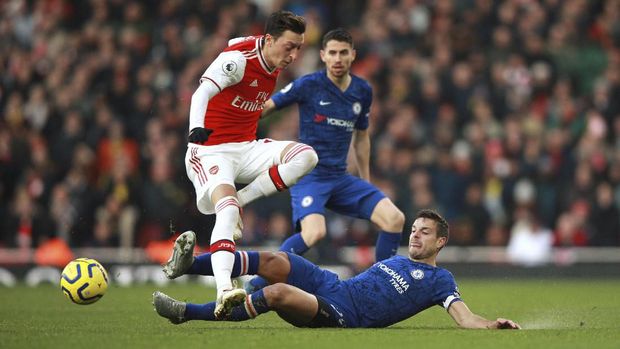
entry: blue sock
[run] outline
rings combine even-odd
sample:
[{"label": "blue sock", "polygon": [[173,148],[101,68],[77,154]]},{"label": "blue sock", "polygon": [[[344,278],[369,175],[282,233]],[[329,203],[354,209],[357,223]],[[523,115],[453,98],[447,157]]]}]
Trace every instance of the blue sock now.
[{"label": "blue sock", "polygon": [[[241,275],[256,275],[258,271],[259,259],[259,253],[252,251],[235,251],[235,259],[231,275],[231,277],[237,277]],[[211,262],[211,253],[205,253],[195,257],[194,261],[190,268],[184,274],[213,275],[213,272]]]},{"label": "blue sock", "polygon": [[[270,311],[270,309],[265,299],[263,291],[261,290],[249,295],[244,304],[234,307],[227,321],[243,321],[252,319],[261,314]],[[198,304],[186,303],[185,319],[189,320],[196,320],[217,321],[213,313],[216,305],[215,301],[205,304]]]},{"label": "blue sock", "polygon": [[300,233],[296,233],[284,241],[281,246],[279,250],[280,251],[288,252],[293,253],[299,255],[303,255],[309,248],[304,241]]},{"label": "blue sock", "polygon": [[376,261],[380,261],[391,257],[396,255],[398,248],[400,244],[401,237],[401,233],[395,233],[385,232],[381,231],[377,239],[375,253]]},{"label": "blue sock", "polygon": [[217,302],[211,302],[206,304],[197,304],[187,303],[184,317],[188,320],[199,320],[216,321],[214,314],[215,307]]},{"label": "blue sock", "polygon": [[246,302],[244,304],[234,307],[228,320],[231,321],[242,321],[255,318],[259,315],[271,311],[267,303],[262,289],[251,294],[246,298]]}]

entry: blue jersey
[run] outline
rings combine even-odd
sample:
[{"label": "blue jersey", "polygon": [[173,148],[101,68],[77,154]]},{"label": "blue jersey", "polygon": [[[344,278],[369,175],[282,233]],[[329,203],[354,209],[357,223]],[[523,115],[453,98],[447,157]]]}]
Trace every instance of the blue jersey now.
[{"label": "blue jersey", "polygon": [[326,70],[316,72],[300,77],[271,97],[278,109],[295,103],[299,105],[300,124],[299,137],[300,141],[313,147],[318,154],[319,162],[313,171],[314,175],[329,177],[341,175],[346,172],[346,161],[353,131],[357,129],[364,130],[368,128],[369,111],[372,100],[372,91],[370,86],[364,79],[351,75],[352,80],[348,88],[343,92],[327,77]]},{"label": "blue jersey", "polygon": [[451,273],[445,269],[432,266],[427,264],[415,262],[403,256],[395,256],[374,264],[371,268],[351,279],[344,281],[349,292],[357,314],[357,326],[362,327],[385,327],[408,318],[434,305],[440,305],[447,309],[454,302],[460,300],[460,295],[455,281]]},{"label": "blue jersey", "polygon": [[445,269],[414,261],[402,256],[394,256],[376,263],[364,272],[348,280],[340,281],[337,275],[327,270],[322,269],[300,256],[288,253],[291,269],[286,282],[314,295],[329,305],[329,308],[323,308],[335,321],[333,327],[386,327],[406,319],[434,305],[441,305],[447,310],[452,303],[460,300],[460,295],[455,281],[451,273]]}]

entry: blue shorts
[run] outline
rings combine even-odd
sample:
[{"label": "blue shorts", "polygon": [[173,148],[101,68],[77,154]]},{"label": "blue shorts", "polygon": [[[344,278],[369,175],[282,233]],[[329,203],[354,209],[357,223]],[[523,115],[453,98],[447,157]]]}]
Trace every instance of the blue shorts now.
[{"label": "blue shorts", "polygon": [[292,267],[287,280],[287,284],[294,286],[316,296],[320,303],[322,302],[329,306],[321,308],[330,312],[329,316],[335,319],[333,327],[358,327],[358,323],[353,304],[350,294],[343,282],[339,280],[338,276],[334,273],[320,268],[316,265],[300,256],[286,252]]},{"label": "blue shorts", "polygon": [[370,183],[358,177],[347,174],[332,178],[323,178],[315,176],[311,173],[303,178],[295,185],[290,188],[292,211],[293,224],[299,232],[300,228],[300,221],[307,216],[314,213],[325,215],[325,207],[340,214],[369,220],[375,207],[386,196],[379,189]]}]

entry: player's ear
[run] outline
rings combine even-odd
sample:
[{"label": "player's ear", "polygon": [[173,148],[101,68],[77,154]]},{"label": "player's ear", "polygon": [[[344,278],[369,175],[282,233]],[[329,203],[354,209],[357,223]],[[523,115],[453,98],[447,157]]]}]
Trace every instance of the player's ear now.
[{"label": "player's ear", "polygon": [[324,50],[320,50],[320,55],[321,61],[325,63],[325,58],[324,60],[325,52]]},{"label": "player's ear", "polygon": [[447,242],[447,238],[445,237],[440,237],[437,239],[436,246],[438,250],[439,250],[445,246]]},{"label": "player's ear", "polygon": [[265,46],[269,46],[273,45],[274,40],[275,41],[274,37],[270,34],[265,34]]},{"label": "player's ear", "polygon": [[351,50],[352,61],[354,61],[356,57],[356,50],[354,49]]}]

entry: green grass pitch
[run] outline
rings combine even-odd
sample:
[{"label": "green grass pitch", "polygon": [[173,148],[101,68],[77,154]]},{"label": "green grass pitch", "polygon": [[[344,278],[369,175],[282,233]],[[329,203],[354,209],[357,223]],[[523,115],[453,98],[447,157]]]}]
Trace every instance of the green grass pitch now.
[{"label": "green grass pitch", "polygon": [[[151,293],[160,287],[153,285],[143,285],[126,288],[111,286],[104,298],[92,305],[81,306],[70,303],[56,286],[0,288],[0,348],[224,348],[394,348],[398,347],[433,348],[587,348],[591,349],[620,348],[620,280],[588,280],[578,281],[555,280],[459,280],[462,297],[473,311],[488,318],[505,317],[517,320],[525,329],[520,331],[459,330],[441,307],[434,307],[414,317],[385,329],[300,329],[290,326],[272,313],[263,315],[255,320],[237,323],[225,322],[192,322],[176,326],[157,316],[151,305]],[[198,284],[177,285],[160,288],[165,292],[180,299],[200,302],[214,300],[214,291]]]}]

